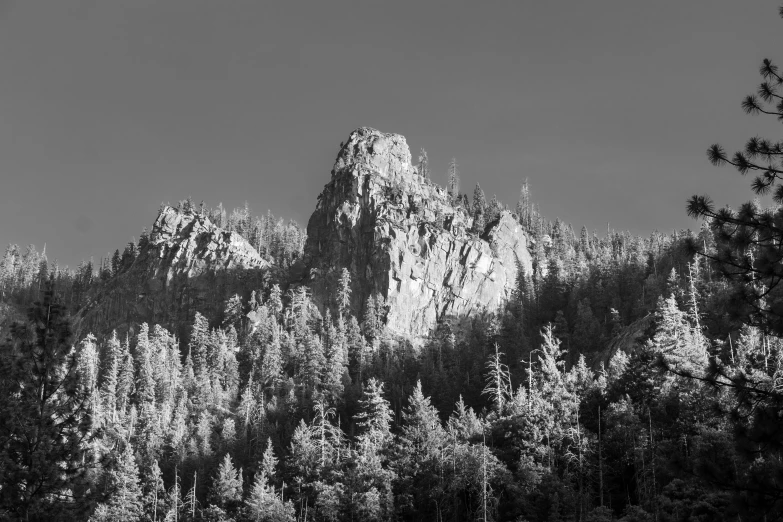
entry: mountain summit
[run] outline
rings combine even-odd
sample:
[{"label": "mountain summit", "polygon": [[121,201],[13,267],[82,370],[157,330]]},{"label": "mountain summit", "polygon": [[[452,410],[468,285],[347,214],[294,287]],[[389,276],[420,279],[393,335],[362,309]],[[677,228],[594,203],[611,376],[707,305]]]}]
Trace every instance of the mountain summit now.
[{"label": "mountain summit", "polygon": [[412,164],[409,148],[403,136],[364,127],[353,131],[340,151],[334,166],[331,180],[324,188],[308,224],[305,258],[315,299],[325,306],[333,304],[337,281],[343,268],[348,268],[352,283],[352,309],[359,317],[364,313],[368,297],[378,301],[389,332],[419,342],[441,321],[458,323],[472,313],[496,309],[509,298],[519,272],[532,274],[532,266],[527,237],[513,214],[505,210],[479,233],[472,233],[473,219],[462,207],[455,206],[446,190],[420,175]]},{"label": "mountain summit", "polygon": [[194,212],[182,212],[170,206],[163,206],[153,226],[150,236],[150,254],[153,259],[151,265],[153,278],[163,284],[170,282],[175,278],[181,276],[192,278],[210,271],[238,268],[247,269],[268,267],[269,263],[239,234],[221,229],[211,222],[209,218]]}]

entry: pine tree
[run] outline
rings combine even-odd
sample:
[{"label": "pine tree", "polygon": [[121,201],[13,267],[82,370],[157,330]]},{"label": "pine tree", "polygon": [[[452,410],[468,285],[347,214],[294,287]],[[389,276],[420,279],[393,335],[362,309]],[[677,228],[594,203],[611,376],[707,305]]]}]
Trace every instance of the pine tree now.
[{"label": "pine tree", "polygon": [[517,217],[520,224],[524,227],[527,232],[532,232],[531,212],[530,189],[527,177],[520,187],[520,194],[516,209]]},{"label": "pine tree", "polygon": [[338,428],[332,424],[330,419],[334,418],[336,414],[334,408],[328,408],[322,399],[315,402],[313,409],[315,413],[311,427],[312,438],[317,443],[320,462],[320,467],[323,468],[334,459],[334,452],[338,451],[341,443],[341,434]]},{"label": "pine tree", "polygon": [[79,375],[82,386],[90,395],[97,389],[99,365],[97,349],[97,339],[90,333],[80,342],[77,354],[77,371]]},{"label": "pine tree", "polygon": [[280,340],[276,328],[271,342],[267,346],[264,352],[261,364],[260,380],[262,385],[267,388],[275,388],[280,380],[282,372],[282,357]]},{"label": "pine tree", "polygon": [[356,416],[357,426],[362,430],[358,440],[361,445],[374,452],[385,448],[391,439],[391,427],[392,413],[388,402],[383,396],[383,383],[371,377],[364,388],[362,398],[359,402],[360,411]]},{"label": "pine tree", "polygon": [[302,361],[300,362],[299,375],[303,383],[312,390],[314,390],[321,385],[321,377],[326,366],[326,361],[323,346],[318,336],[310,334],[304,341],[304,348],[302,354]]},{"label": "pine tree", "polygon": [[246,432],[253,422],[258,404],[255,398],[254,387],[254,383],[251,376],[241,395],[237,413],[240,417],[244,434]]},{"label": "pine tree", "polygon": [[211,499],[214,504],[230,512],[242,499],[242,480],[241,473],[235,469],[230,455],[227,452],[219,467],[211,491]]},{"label": "pine tree", "polygon": [[493,198],[487,206],[486,217],[486,223],[492,223],[498,220],[501,212],[503,208],[499,202],[496,195],[493,195]]},{"label": "pine tree", "polygon": [[457,199],[459,195],[459,189],[460,181],[458,167],[457,163],[456,158],[452,158],[448,170],[448,193],[452,202],[452,203],[456,203]]},{"label": "pine tree", "polygon": [[150,404],[155,402],[155,383],[153,373],[153,369],[152,350],[149,337],[149,327],[147,323],[142,323],[137,338],[134,359],[136,363],[136,395],[137,399],[140,404]]},{"label": "pine tree", "polygon": [[374,295],[369,295],[366,301],[364,313],[363,330],[365,336],[371,340],[375,340],[380,332],[380,326],[378,318],[377,300]]},{"label": "pine tree", "polygon": [[360,431],[357,440],[355,455],[356,468],[352,470],[346,480],[349,485],[348,495],[357,497],[357,503],[352,509],[353,516],[366,520],[382,520],[391,518],[393,511],[393,503],[392,484],[396,475],[389,467],[387,454],[392,441],[391,428],[392,412],[387,401],[383,396],[383,384],[372,377],[364,388],[362,398],[359,402],[360,411],[354,418]]},{"label": "pine tree", "polygon": [[124,415],[129,407],[132,396],[135,390],[134,361],[129,348],[129,342],[126,336],[125,341],[121,344],[118,359],[121,361],[118,375],[116,399],[117,411]]},{"label": "pine tree", "polygon": [[486,378],[487,383],[482,393],[490,397],[498,414],[502,414],[504,406],[511,397],[512,393],[509,370],[507,365],[502,362],[502,358],[505,354],[499,351],[499,345],[495,343],[495,352],[486,364],[487,371]]},{"label": "pine tree", "polygon": [[42,301],[36,303],[28,312],[29,324],[17,323],[12,326],[10,338],[0,346],[0,424],[0,447],[4,456],[0,478],[0,509],[5,508],[22,519],[52,516],[65,508],[77,507],[63,502],[62,492],[77,486],[89,463],[83,457],[90,434],[91,423],[88,412],[90,394],[80,385],[76,358],[71,346],[71,325],[51,288],[47,288]]},{"label": "pine tree", "polygon": [[274,314],[275,318],[279,319],[283,309],[282,297],[282,293],[280,287],[276,284],[271,287],[269,302],[269,306],[272,313]]},{"label": "pine tree", "polygon": [[329,392],[335,401],[341,397],[343,392],[343,377],[346,371],[347,354],[345,352],[345,342],[344,335],[330,324],[329,330],[332,335],[325,356],[326,356],[324,372],[323,385]]},{"label": "pine tree", "polygon": [[142,475],[142,490],[144,494],[143,501],[146,519],[154,522],[158,520],[163,520],[164,514],[168,511],[167,506],[168,502],[161,470],[157,460],[153,460],[148,472]]},{"label": "pine tree", "polygon": [[245,501],[244,515],[246,520],[254,522],[294,522],[296,518],[293,504],[289,501],[285,501],[274,491],[274,487],[268,484],[267,478],[261,473],[256,475],[255,480],[248,497]]},{"label": "pine tree", "polygon": [[477,182],[473,195],[473,208],[474,218],[479,214],[486,214],[487,210],[487,206],[485,194]]},{"label": "pine tree", "polygon": [[392,464],[397,476],[397,488],[399,495],[395,504],[404,511],[405,518],[414,519],[425,519],[438,518],[437,504],[444,499],[444,449],[447,445],[447,435],[440,422],[438,412],[432,405],[429,398],[424,396],[419,380],[408,400],[408,405],[402,413],[404,423],[398,444],[394,448],[396,455]]},{"label": "pine tree", "polygon": [[237,437],[236,424],[236,420],[230,416],[226,416],[223,421],[221,431],[221,439],[223,447],[231,448],[236,441]]},{"label": "pine tree", "polygon": [[306,490],[310,488],[313,482],[317,480],[319,471],[321,467],[321,454],[314,430],[305,423],[304,419],[300,419],[299,423],[295,429],[291,438],[290,451],[287,460],[287,467],[297,479],[300,486],[300,493],[303,488]]},{"label": "pine tree", "polygon": [[191,336],[189,345],[194,371],[197,378],[203,373],[207,371],[206,364],[208,347],[210,339],[209,323],[205,317],[196,311],[191,332]]},{"label": "pine tree", "polygon": [[450,437],[453,437],[461,442],[466,442],[480,435],[483,431],[483,427],[481,421],[472,409],[466,406],[461,394],[457,402],[455,410],[448,419],[447,427]]},{"label": "pine tree", "polygon": [[111,470],[107,474],[107,500],[100,505],[91,519],[91,522],[135,522],[140,520],[143,511],[141,486],[139,480],[139,471],[130,445],[126,444],[124,449],[117,459],[116,468]]},{"label": "pine tree", "polygon": [[118,275],[122,267],[120,252],[117,248],[111,258],[111,269],[114,276]]},{"label": "pine tree", "polygon": [[423,395],[421,380],[418,380],[416,385],[408,400],[408,406],[403,410],[402,415],[404,424],[400,440],[403,446],[408,448],[412,457],[417,458],[421,456],[432,456],[442,443],[445,433],[440,422],[438,411],[431,403],[430,398]]},{"label": "pine tree", "polygon": [[[783,335],[783,293],[777,288],[781,279],[778,268],[783,260],[783,251],[778,247],[783,241],[783,230],[779,225],[783,212],[783,186],[778,182],[783,175],[783,142],[755,136],[749,139],[743,149],[730,156],[720,144],[714,144],[707,149],[707,157],[714,166],[731,165],[742,175],[750,173],[755,175],[751,184],[753,192],[759,196],[771,194],[776,207],[763,209],[753,202],[743,203],[737,211],[727,207],[717,209],[709,195],[692,196],[687,205],[688,215],[707,220],[716,240],[716,248],[707,250],[692,237],[688,241],[691,251],[713,260],[722,275],[733,287],[732,307],[728,310],[733,317],[746,323],[761,326],[777,335]],[[756,94],[746,96],[741,104],[746,114],[774,116],[779,122],[783,117],[783,107],[780,103],[783,80],[777,65],[768,59],[764,59],[759,70],[762,80]]]},{"label": "pine tree", "polygon": [[239,327],[243,314],[243,306],[241,298],[238,294],[234,294],[226,303],[223,315],[223,328],[235,327],[235,328]]},{"label": "pine tree", "polygon": [[103,381],[101,385],[101,395],[103,402],[103,408],[105,413],[113,423],[116,421],[117,406],[117,391],[121,358],[121,352],[120,343],[114,330],[106,345],[104,361],[103,376]]},{"label": "pine tree", "polygon": [[343,267],[341,273],[338,283],[338,291],[337,296],[339,315],[341,318],[350,312],[351,300],[350,301],[351,289],[351,283],[350,274],[347,268]]},{"label": "pine tree", "polygon": [[262,456],[260,472],[269,480],[273,480],[276,475],[276,468],[278,461],[274,454],[271,438],[267,438],[267,442],[265,450]]},{"label": "pine tree", "polygon": [[430,177],[429,167],[428,162],[428,156],[426,150],[421,147],[420,152],[418,159],[418,172],[420,176],[426,179]]}]

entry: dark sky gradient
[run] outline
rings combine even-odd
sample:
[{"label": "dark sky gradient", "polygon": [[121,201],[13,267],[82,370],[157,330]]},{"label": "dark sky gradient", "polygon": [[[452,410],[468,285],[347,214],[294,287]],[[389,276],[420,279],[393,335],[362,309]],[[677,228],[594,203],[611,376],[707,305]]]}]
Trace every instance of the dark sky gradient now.
[{"label": "dark sky gradient", "polygon": [[719,204],[750,200],[749,182],[730,169],[711,168],[703,151],[716,140],[733,150],[754,134],[777,137],[778,123],[742,114],[739,101],[759,84],[758,67],[764,57],[783,59],[783,24],[775,2],[758,0],[559,1],[461,2],[290,2],[238,1],[0,0],[0,243],[47,244],[48,257],[69,265],[120,248],[154,220],[159,203],[186,198],[233,207],[248,201],[256,213],[272,212],[305,225],[329,173],[340,143],[356,127],[365,125],[405,135],[415,158],[422,145],[428,150],[436,182],[445,183],[448,160],[455,155],[461,167],[463,190],[470,193],[478,180],[486,192],[514,205],[521,181],[527,176],[543,215],[604,232],[607,224],[637,233],[699,226],[685,215],[685,201],[694,192],[709,192]]}]

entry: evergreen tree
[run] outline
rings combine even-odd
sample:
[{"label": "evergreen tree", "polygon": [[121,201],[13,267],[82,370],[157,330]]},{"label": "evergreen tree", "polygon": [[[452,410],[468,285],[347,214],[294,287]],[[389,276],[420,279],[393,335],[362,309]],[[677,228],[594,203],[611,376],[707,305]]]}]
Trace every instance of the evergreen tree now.
[{"label": "evergreen tree", "polygon": [[479,214],[486,214],[487,210],[487,206],[485,194],[477,182],[473,195],[473,208],[474,218]]},{"label": "evergreen tree", "polygon": [[276,475],[276,468],[278,461],[274,454],[271,438],[268,437],[266,447],[262,456],[260,472],[265,475],[268,480],[272,480]]},{"label": "evergreen tree", "polygon": [[337,296],[339,315],[341,319],[346,314],[350,313],[350,309],[351,301],[350,297],[351,293],[351,283],[350,274],[347,268],[343,267],[341,273],[338,283],[338,289]]},{"label": "evergreen tree", "polygon": [[383,396],[383,383],[371,377],[364,388],[362,398],[359,402],[360,411],[356,416],[357,425],[360,429],[359,443],[369,451],[375,452],[384,449],[391,439],[391,427],[392,413],[388,402]]},{"label": "evergreen tree", "polygon": [[107,500],[99,505],[91,518],[91,522],[135,522],[140,520],[143,511],[141,486],[139,480],[139,471],[130,445],[126,444],[116,463],[116,467],[107,473]]},{"label": "evergreen tree", "polygon": [[[750,173],[755,175],[751,184],[753,192],[759,196],[771,194],[776,207],[764,209],[754,202],[743,203],[737,211],[727,207],[717,209],[709,195],[694,196],[688,201],[687,212],[693,217],[707,220],[717,242],[716,248],[707,250],[691,237],[688,241],[691,251],[713,260],[721,274],[733,285],[733,305],[729,310],[733,317],[753,325],[759,325],[779,335],[783,335],[783,294],[779,287],[780,277],[778,267],[783,260],[783,251],[778,247],[783,241],[783,229],[779,224],[783,216],[783,186],[779,182],[783,172],[783,142],[754,136],[748,140],[744,148],[730,156],[720,144],[711,145],[707,152],[709,161],[715,166],[730,165],[742,175]],[[743,110],[750,115],[765,114],[783,120],[783,107],[780,103],[783,80],[778,68],[770,59],[764,59],[759,70],[762,80],[756,94],[746,96],[742,103]]]},{"label": "evergreen tree", "polygon": [[363,396],[359,403],[360,411],[355,417],[360,433],[357,439],[358,444],[354,458],[356,466],[347,479],[348,487],[348,494],[357,498],[356,504],[351,511],[354,515],[366,520],[382,520],[391,518],[393,511],[393,499],[392,484],[396,475],[389,467],[387,452],[392,441],[391,430],[392,412],[387,401],[383,396],[383,384],[372,377],[364,388]]},{"label": "evergreen tree", "polygon": [[135,382],[134,361],[129,348],[129,342],[126,336],[125,341],[121,344],[118,359],[121,361],[118,375],[116,401],[117,411],[124,415],[130,405],[130,399],[135,390]]},{"label": "evergreen tree", "polygon": [[120,343],[116,335],[116,331],[112,331],[112,335],[106,344],[103,368],[103,381],[101,385],[101,395],[103,402],[103,408],[105,413],[112,422],[116,422],[118,380],[121,361],[121,352]]},{"label": "evergreen tree", "polygon": [[153,403],[155,399],[155,385],[153,365],[152,349],[149,337],[149,327],[147,323],[142,323],[138,334],[134,358],[137,366],[136,373],[136,396],[139,403]]},{"label": "evergreen tree", "polygon": [[269,484],[267,478],[264,474],[258,473],[256,477],[248,497],[245,501],[244,520],[255,522],[293,522],[296,520],[294,506],[290,501],[284,501],[281,496],[275,492],[274,487]]},{"label": "evergreen tree", "polygon": [[142,475],[142,484],[144,511],[147,520],[157,521],[163,519],[168,507],[167,497],[164,485],[162,474],[157,460],[153,460],[148,472]]},{"label": "evergreen tree", "polygon": [[280,287],[276,284],[271,287],[269,302],[269,306],[271,311],[275,317],[279,319],[283,309],[282,297],[282,293]]},{"label": "evergreen tree", "polygon": [[235,327],[234,328],[240,327],[243,314],[243,306],[241,298],[238,294],[234,294],[226,303],[223,315],[223,328]]},{"label": "evergreen tree", "polygon": [[304,342],[304,349],[302,353],[303,357],[301,362],[299,376],[304,384],[308,386],[313,390],[321,385],[321,377],[326,366],[326,361],[323,346],[318,336],[314,335],[309,335]]},{"label": "evergreen tree", "polygon": [[272,340],[267,346],[264,352],[261,367],[261,383],[268,388],[274,388],[280,380],[282,372],[282,358],[280,340],[275,328]]},{"label": "evergreen tree", "polygon": [[506,403],[511,397],[512,393],[509,370],[507,365],[502,362],[503,353],[499,351],[499,345],[495,343],[495,352],[486,365],[487,372],[486,377],[487,384],[482,393],[488,395],[493,402],[496,410],[499,414],[503,412],[503,408]]},{"label": "evergreen tree", "polygon": [[418,459],[423,457],[434,458],[444,441],[445,433],[440,422],[438,411],[431,403],[430,398],[424,396],[420,379],[409,397],[409,403],[402,413],[404,424],[400,438],[400,442],[407,451],[412,459]]},{"label": "evergreen tree", "polygon": [[0,473],[0,506],[24,520],[57,519],[66,508],[79,508],[85,505],[67,502],[68,491],[78,498],[78,485],[89,462],[84,457],[85,446],[91,436],[88,402],[90,395],[80,383],[76,357],[71,347],[71,325],[52,289],[48,287],[42,300],[29,309],[27,322],[12,325],[10,338],[0,346],[0,435],[3,464]]},{"label": "evergreen tree", "polygon": [[230,512],[233,511],[235,505],[241,501],[242,497],[242,481],[241,472],[235,469],[230,455],[227,452],[219,467],[212,487],[211,494],[212,502],[216,505]]},{"label": "evergreen tree", "polygon": [[420,152],[418,159],[418,172],[421,177],[428,179],[430,176],[428,161],[428,156],[426,150],[421,147]]},{"label": "evergreen tree", "polygon": [[99,363],[97,349],[97,339],[90,333],[80,342],[77,354],[77,369],[82,387],[91,395],[97,388],[99,367]]},{"label": "evergreen tree", "polygon": [[460,178],[456,158],[452,158],[448,170],[448,193],[451,199],[452,203],[456,203],[459,193]]},{"label": "evergreen tree", "polygon": [[394,468],[397,474],[397,497],[394,502],[408,517],[421,519],[428,515],[437,517],[437,509],[433,511],[433,502],[437,505],[444,495],[443,472],[443,449],[447,444],[447,435],[440,423],[438,412],[432,405],[429,398],[424,396],[419,380],[408,399],[408,405],[402,412],[404,424],[396,450],[400,456],[395,459]]}]

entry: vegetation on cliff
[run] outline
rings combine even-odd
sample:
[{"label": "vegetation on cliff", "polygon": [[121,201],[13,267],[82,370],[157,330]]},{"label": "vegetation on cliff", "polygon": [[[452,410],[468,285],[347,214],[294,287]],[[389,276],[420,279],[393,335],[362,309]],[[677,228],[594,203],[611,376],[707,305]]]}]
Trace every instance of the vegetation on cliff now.
[{"label": "vegetation on cliff", "polygon": [[[176,207],[164,206],[151,231],[99,262],[82,263],[74,272],[49,263],[46,253],[9,245],[0,268],[0,520],[169,521],[419,520],[604,521],[776,520],[783,517],[781,412],[783,408],[780,278],[780,207],[764,210],[757,202],[733,210],[716,210],[708,197],[693,197],[687,211],[705,219],[701,229],[638,237],[609,229],[604,236],[541,217],[526,181],[513,210],[476,187],[470,197],[458,189],[465,176],[452,159],[445,189],[432,182],[425,150],[414,168],[404,137],[361,127],[343,145],[307,230],[268,215],[255,219],[247,205],[230,213],[183,201]],[[760,174],[753,186],[758,194],[773,193],[778,204],[781,144],[755,139],[731,159],[716,145],[709,150],[710,160]],[[778,90],[783,81],[772,63],[764,61],[759,96],[744,101],[747,112],[783,114]]]}]

